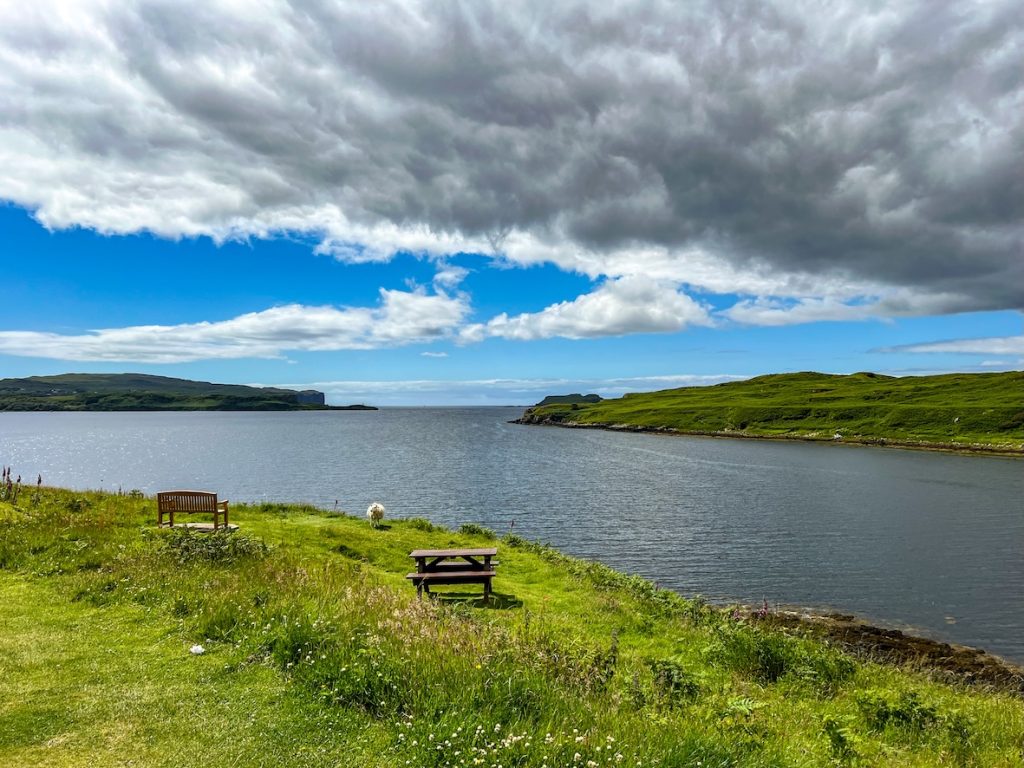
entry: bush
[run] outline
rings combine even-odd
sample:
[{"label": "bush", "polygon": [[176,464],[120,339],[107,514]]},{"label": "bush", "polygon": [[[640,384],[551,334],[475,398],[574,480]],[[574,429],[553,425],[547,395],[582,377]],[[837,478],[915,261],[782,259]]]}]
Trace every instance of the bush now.
[{"label": "bush", "polygon": [[233,563],[243,559],[264,557],[270,551],[265,542],[236,532],[226,531],[219,531],[208,533],[195,533],[186,528],[171,530],[164,543],[164,550],[171,554],[179,564],[199,562],[216,563]]},{"label": "bush", "polygon": [[875,731],[881,731],[890,726],[909,732],[920,733],[932,727],[938,721],[938,713],[936,707],[924,703],[916,692],[905,692],[896,697],[887,691],[869,690],[857,696],[857,704],[869,728]]},{"label": "bush", "polygon": [[493,540],[497,539],[497,535],[493,530],[474,523],[463,523],[458,530],[460,534],[477,536],[485,538],[489,540]]},{"label": "bush", "polygon": [[414,517],[404,521],[407,525],[417,530],[429,533],[444,529],[439,526],[437,526],[427,519],[420,517]]},{"label": "bush", "polygon": [[854,676],[857,665],[838,651],[786,635],[779,631],[744,625],[727,626],[718,629],[719,640],[709,648],[710,661],[733,669],[762,683],[774,683],[787,676],[816,683],[823,693],[830,694],[841,684]]},{"label": "bush", "polygon": [[694,676],[685,670],[683,666],[677,662],[667,659],[649,661],[649,666],[653,675],[654,688],[659,697],[671,706],[691,701],[697,698],[701,691],[701,687]]}]

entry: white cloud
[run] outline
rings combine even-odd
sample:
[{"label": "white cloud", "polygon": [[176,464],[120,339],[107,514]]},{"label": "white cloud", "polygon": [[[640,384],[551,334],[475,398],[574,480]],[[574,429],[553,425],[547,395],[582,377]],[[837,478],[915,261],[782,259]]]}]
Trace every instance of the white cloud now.
[{"label": "white cloud", "polygon": [[707,325],[711,323],[706,309],[672,284],[638,276],[632,276],[608,280],[592,292],[567,301],[551,305],[537,313],[525,313],[510,317],[504,312],[486,323],[468,326],[461,334],[464,341],[476,341],[490,336],[519,340],[528,340],[558,337],[577,339],[644,333],[663,333],[679,331],[691,325]]},{"label": "white cloud", "polygon": [[836,299],[818,298],[811,298],[788,301],[773,298],[760,297],[741,301],[721,313],[724,317],[743,324],[763,326],[780,326],[800,323],[834,321],[854,321],[867,319],[873,316],[878,304],[848,304]]},{"label": "white cloud", "polygon": [[425,351],[420,353],[422,357],[435,358],[448,358],[448,352],[439,352]]},{"label": "white cloud", "polygon": [[859,292],[839,291],[823,296],[799,296],[795,298],[781,298],[777,295],[765,296],[761,295],[740,301],[718,314],[724,318],[743,324],[763,326],[776,326],[820,322],[847,322],[917,316],[942,312],[965,306],[965,297],[946,293],[924,293],[909,289],[898,289],[873,286],[875,293],[862,293],[864,287],[855,284],[846,286]]},{"label": "white cloud", "polygon": [[410,403],[443,405],[462,404],[506,405],[511,404],[533,404],[549,394],[598,393],[605,397],[616,397],[631,391],[649,391],[687,386],[703,386],[744,379],[749,377],[728,374],[710,375],[678,374],[654,376],[610,378],[563,378],[444,380],[321,381],[260,384],[256,386],[280,386],[293,389],[315,389],[325,392],[329,402],[337,404],[363,402],[381,405]]},{"label": "white cloud", "polygon": [[[811,304],[879,297],[869,312],[885,317],[900,311],[885,302],[886,289],[904,287],[921,299],[903,310],[918,314],[1021,306],[1021,196],[1013,194],[1022,172],[1019,2],[1001,0],[969,6],[921,1],[874,7],[858,2],[767,2],[737,14],[731,4],[605,3],[597,13],[590,4],[402,1],[309,3],[163,0],[37,0],[0,4],[0,198],[31,209],[49,227],[85,226],[110,234],[149,230],[165,237],[208,235],[219,240],[295,231],[318,237],[320,251],[351,262],[385,261],[401,250],[432,256],[498,250],[512,264],[551,262],[598,279],[640,275],[710,292],[807,301],[787,319],[850,311]],[[462,278],[452,270],[439,272],[437,286],[449,290]],[[776,324],[782,318],[755,306],[737,310]]]},{"label": "white cloud", "polygon": [[942,353],[992,355],[1024,355],[1024,335],[1019,336],[997,337],[971,339],[949,340],[902,346],[893,349],[900,351],[922,353]]},{"label": "white cloud", "polygon": [[261,357],[268,358],[281,357],[286,351],[327,351],[349,349],[368,349],[431,341],[450,337],[463,322],[470,309],[466,297],[431,294],[421,289],[406,291],[380,289],[381,301],[378,307],[347,307],[287,305],[241,315],[224,321],[102,329],[76,334],[18,331],[0,331],[0,353],[77,361],[125,361],[155,363],[174,363],[208,359]]}]

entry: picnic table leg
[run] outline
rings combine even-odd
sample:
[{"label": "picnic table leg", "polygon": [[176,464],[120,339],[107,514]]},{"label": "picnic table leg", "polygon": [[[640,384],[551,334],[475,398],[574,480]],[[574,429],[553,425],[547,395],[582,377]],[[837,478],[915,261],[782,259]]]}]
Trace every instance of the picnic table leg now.
[{"label": "picnic table leg", "polygon": [[491,581],[488,577],[484,582],[484,602],[489,602],[491,593]]},{"label": "picnic table leg", "polygon": [[417,595],[418,599],[422,600],[423,590],[423,583],[420,579],[417,583]]}]

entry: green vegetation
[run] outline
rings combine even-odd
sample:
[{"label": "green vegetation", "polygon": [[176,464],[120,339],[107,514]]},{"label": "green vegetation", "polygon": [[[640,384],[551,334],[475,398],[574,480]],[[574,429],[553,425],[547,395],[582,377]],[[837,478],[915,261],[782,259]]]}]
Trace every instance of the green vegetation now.
[{"label": "green vegetation", "polygon": [[635,394],[594,404],[550,405],[528,409],[521,422],[631,429],[743,437],[779,437],[818,440],[835,440],[926,447],[988,449],[1010,453],[1024,451],[1024,372],[980,373],[898,378],[871,373],[832,375],[816,373],[779,374],[705,387],[691,387]]},{"label": "green vegetation", "polygon": [[[142,374],[64,374],[60,375],[0,380],[0,411],[71,410],[100,411],[149,410],[323,410],[333,408],[325,405],[323,393],[311,390],[302,392],[283,389],[217,384]],[[345,406],[339,409],[373,410],[368,406]]]},{"label": "green vegetation", "polygon": [[25,490],[16,505],[0,502],[0,765],[35,766],[488,766],[1014,766],[1024,762],[1024,702],[1008,693],[940,684],[920,672],[871,663],[755,616],[741,617],[674,594],[642,580],[510,535],[500,541],[496,599],[487,607],[459,592],[421,603],[404,577],[413,547],[485,546],[495,534],[470,525],[455,533],[421,521],[394,521],[374,530],[365,519],[336,516],[307,507],[267,504],[232,509],[240,532],[212,535],[154,529],[154,502],[146,498],[44,489]]},{"label": "green vegetation", "polygon": [[560,404],[587,403],[597,403],[602,401],[601,395],[593,394],[589,394],[585,395],[577,393],[566,395],[550,395],[545,397],[537,406],[542,406]]}]

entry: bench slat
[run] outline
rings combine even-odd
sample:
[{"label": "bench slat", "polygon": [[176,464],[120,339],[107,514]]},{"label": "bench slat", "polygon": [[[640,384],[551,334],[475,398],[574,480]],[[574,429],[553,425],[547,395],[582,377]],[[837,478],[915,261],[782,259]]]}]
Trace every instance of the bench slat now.
[{"label": "bench slat", "polygon": [[446,581],[456,579],[463,580],[490,580],[496,576],[496,572],[492,570],[465,570],[461,571],[425,572],[421,573],[415,572],[407,574],[406,578],[415,581],[424,581],[442,583]]},{"label": "bench slat", "polygon": [[476,549],[452,549],[430,550],[415,550],[410,553],[410,557],[415,559],[422,558],[449,558],[466,556],[479,557],[493,556],[497,554],[497,548],[480,548]]}]

